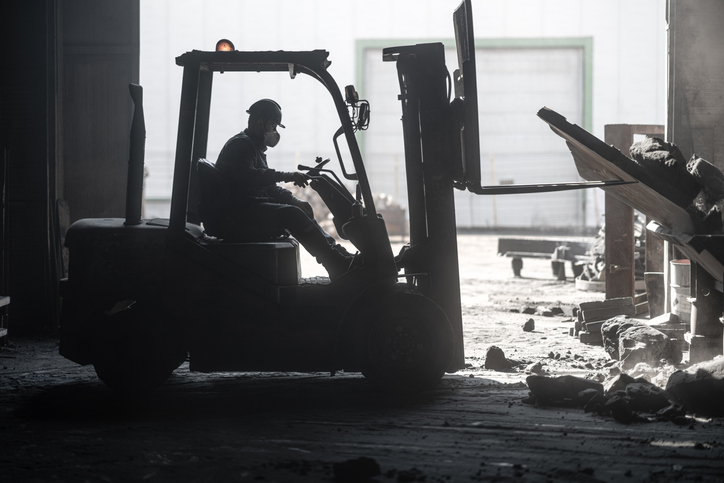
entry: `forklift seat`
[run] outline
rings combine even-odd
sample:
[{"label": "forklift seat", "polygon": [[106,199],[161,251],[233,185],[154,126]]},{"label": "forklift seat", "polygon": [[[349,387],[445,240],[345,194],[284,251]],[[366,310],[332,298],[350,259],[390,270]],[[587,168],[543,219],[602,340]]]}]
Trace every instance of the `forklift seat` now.
[{"label": "forklift seat", "polygon": [[198,210],[200,219],[204,226],[205,230],[209,235],[223,237],[222,218],[223,209],[228,199],[229,193],[229,189],[228,185],[221,174],[211,162],[203,158],[198,160],[197,165],[197,169],[199,184],[199,197]]},{"label": "forklift seat", "polygon": [[224,213],[229,194],[229,186],[214,164],[203,158],[197,161],[197,169],[199,184],[199,197],[198,210],[200,219],[206,233],[219,239],[219,242],[206,245],[208,249],[261,277],[273,283],[281,285],[298,285],[301,273],[298,243],[293,237],[273,238],[257,234],[245,227],[241,227],[229,216]]}]

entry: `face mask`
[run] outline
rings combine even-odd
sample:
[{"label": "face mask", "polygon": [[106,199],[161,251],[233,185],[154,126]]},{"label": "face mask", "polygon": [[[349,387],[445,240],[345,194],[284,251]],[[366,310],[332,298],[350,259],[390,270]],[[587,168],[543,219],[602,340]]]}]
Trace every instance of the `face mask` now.
[{"label": "face mask", "polygon": [[268,147],[275,147],[278,143],[280,140],[280,134],[276,131],[269,131],[264,133],[264,145]]}]

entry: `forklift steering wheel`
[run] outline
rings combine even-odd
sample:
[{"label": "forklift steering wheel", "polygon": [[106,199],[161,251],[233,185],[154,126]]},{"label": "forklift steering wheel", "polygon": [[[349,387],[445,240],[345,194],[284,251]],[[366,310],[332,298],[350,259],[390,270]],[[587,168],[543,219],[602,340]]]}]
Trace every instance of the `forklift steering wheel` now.
[{"label": "forklift steering wheel", "polygon": [[317,170],[323,168],[324,166],[330,162],[330,158],[327,158],[323,160],[322,161],[321,157],[317,157],[315,161],[317,162],[317,165],[312,169]]},{"label": "forklift steering wheel", "polygon": [[297,169],[301,171],[307,171],[307,175],[312,176],[320,176],[320,171],[326,164],[330,162],[329,158],[322,160],[322,158],[318,156],[315,160],[317,166],[311,167],[301,164],[297,166]]}]

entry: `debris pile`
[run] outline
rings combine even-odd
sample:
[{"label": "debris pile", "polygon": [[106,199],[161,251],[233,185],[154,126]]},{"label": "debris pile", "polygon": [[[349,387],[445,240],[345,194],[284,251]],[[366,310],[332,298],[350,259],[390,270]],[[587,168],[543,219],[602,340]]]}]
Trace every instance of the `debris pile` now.
[{"label": "debris pile", "polygon": [[522,403],[543,406],[581,407],[584,411],[604,416],[612,416],[616,421],[626,424],[635,422],[672,421],[678,424],[687,424],[690,420],[686,416],[688,407],[671,400],[667,391],[655,385],[643,377],[634,378],[626,374],[621,374],[609,380],[603,385],[597,382],[573,376],[562,376],[554,378],[532,375],[526,379],[530,391],[529,396],[523,399]]},{"label": "debris pile", "polygon": [[724,209],[724,173],[711,163],[695,154],[687,161],[677,146],[656,137],[649,137],[632,145],[629,152],[634,161],[643,168],[671,186],[675,186],[682,198],[691,201],[688,210],[695,223],[696,230],[700,233],[721,233],[724,229],[724,223],[722,216]]},{"label": "debris pile", "polygon": [[666,385],[666,392],[670,400],[686,408],[695,413],[712,417],[719,417],[724,416],[724,357],[720,356],[710,361],[703,362],[690,367],[685,371],[678,371],[671,375]]}]

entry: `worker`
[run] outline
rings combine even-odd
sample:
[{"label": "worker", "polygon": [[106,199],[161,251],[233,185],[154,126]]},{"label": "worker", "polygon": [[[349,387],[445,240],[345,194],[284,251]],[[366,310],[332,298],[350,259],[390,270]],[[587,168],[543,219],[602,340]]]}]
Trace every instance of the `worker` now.
[{"label": "worker", "polygon": [[230,188],[226,213],[230,213],[242,228],[265,238],[270,238],[290,234],[299,241],[310,254],[325,267],[331,280],[347,272],[354,257],[321,228],[314,218],[314,211],[307,201],[297,198],[288,190],[276,185],[281,182],[290,182],[300,187],[306,187],[310,179],[307,174],[300,172],[281,172],[268,167],[266,151],[279,143],[280,135],[276,128],[283,128],[281,108],[278,103],[270,99],[261,99],[248,107],[248,127],[228,140],[219,154],[216,167],[226,179]]}]

